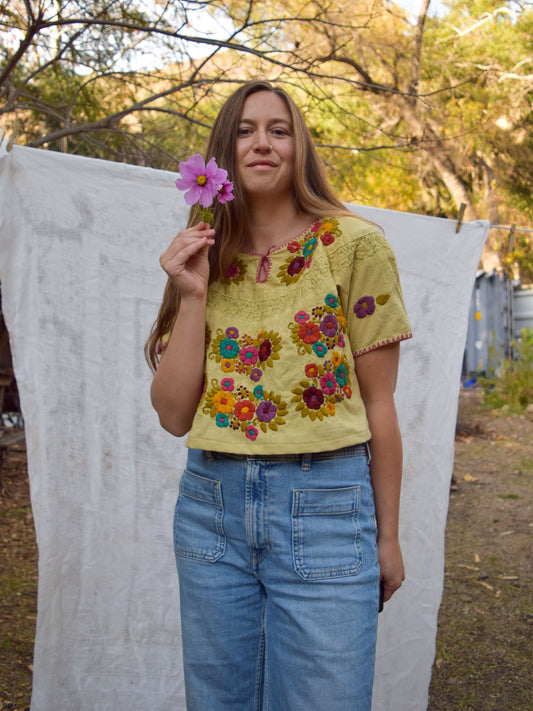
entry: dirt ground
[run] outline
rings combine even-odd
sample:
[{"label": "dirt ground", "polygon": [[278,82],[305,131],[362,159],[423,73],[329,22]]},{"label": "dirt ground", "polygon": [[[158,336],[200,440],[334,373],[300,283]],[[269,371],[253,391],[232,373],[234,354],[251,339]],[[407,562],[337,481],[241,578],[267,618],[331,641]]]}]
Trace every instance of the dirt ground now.
[{"label": "dirt ground", "polygon": [[[533,508],[533,418],[521,417],[500,411],[492,413],[482,408],[479,391],[466,389],[461,394],[456,441],[456,451],[446,538],[446,570],[428,711],[533,711],[532,689],[533,629]],[[23,446],[10,449],[4,461],[0,506],[0,709],[19,711],[30,708],[33,640],[36,614],[37,558],[27,480],[25,451]]]}]

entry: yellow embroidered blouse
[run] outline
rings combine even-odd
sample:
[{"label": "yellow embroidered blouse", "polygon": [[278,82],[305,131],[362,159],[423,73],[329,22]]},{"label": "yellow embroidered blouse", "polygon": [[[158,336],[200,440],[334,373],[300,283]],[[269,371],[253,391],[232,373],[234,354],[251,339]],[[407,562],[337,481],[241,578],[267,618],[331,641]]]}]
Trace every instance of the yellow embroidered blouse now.
[{"label": "yellow embroidered blouse", "polygon": [[328,218],[314,223],[297,239],[264,255],[241,253],[225,274],[225,280],[210,285],[206,309],[207,335],[204,390],[187,441],[187,447],[242,454],[277,454],[327,451],[367,441],[370,433],[354,369],[354,357],[376,348],[411,337],[393,252],[380,232],[358,217]]}]

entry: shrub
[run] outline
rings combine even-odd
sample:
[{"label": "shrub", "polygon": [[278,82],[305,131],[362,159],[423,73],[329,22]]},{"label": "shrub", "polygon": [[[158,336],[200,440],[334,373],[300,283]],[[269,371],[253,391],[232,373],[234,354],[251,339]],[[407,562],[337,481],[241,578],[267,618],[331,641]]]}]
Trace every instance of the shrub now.
[{"label": "shrub", "polygon": [[484,392],[484,403],[493,409],[507,405],[514,411],[523,412],[533,400],[533,329],[521,329],[520,337],[511,342],[511,358],[505,359],[492,348],[490,354],[490,364],[486,377],[480,379]]}]

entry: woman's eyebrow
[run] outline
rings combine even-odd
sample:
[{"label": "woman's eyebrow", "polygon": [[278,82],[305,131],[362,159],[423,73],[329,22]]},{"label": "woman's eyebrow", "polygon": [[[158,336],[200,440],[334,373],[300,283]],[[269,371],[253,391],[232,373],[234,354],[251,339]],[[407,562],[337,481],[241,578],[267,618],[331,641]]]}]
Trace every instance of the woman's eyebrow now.
[{"label": "woman's eyebrow", "polygon": [[[269,125],[281,123],[286,124],[284,125],[290,126],[292,122],[284,118],[272,118],[268,123],[269,123]],[[240,124],[246,123],[251,124],[255,124],[258,122],[254,119],[248,118],[243,118],[240,120]]]}]

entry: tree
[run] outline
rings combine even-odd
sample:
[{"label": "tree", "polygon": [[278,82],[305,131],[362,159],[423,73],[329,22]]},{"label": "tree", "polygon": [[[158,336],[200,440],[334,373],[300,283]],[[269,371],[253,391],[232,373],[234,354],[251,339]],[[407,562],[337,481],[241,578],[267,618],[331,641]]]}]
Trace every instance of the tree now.
[{"label": "tree", "polygon": [[[173,3],[161,0],[39,0],[0,0],[0,25],[4,31],[0,46],[0,113],[11,127],[17,117],[20,137],[29,145],[175,169],[177,161],[202,146],[221,99],[245,78],[263,77],[286,85],[301,106],[335,184],[344,199],[434,215],[454,216],[462,202],[467,206],[465,219],[485,218],[520,223],[532,219],[533,144],[531,118],[533,12],[529,3],[498,0],[449,0],[449,11],[444,17],[429,16],[430,0],[420,0],[420,14],[414,23],[390,0],[179,0]],[[502,241],[487,248],[485,266],[501,247]]]}]

